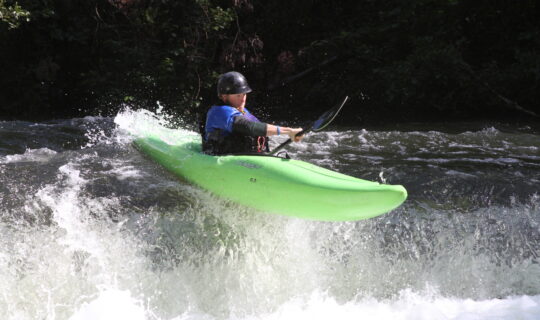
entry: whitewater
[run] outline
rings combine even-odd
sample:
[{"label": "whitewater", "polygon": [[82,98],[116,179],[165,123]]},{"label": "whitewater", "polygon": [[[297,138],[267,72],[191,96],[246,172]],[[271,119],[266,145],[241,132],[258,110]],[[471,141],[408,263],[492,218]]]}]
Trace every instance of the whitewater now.
[{"label": "whitewater", "polygon": [[193,134],[193,129],[161,111],[125,109],[114,117],[89,117],[42,122],[0,121],[0,313],[3,319],[376,319],[540,319],[540,126],[474,123],[431,125],[413,124],[374,128],[352,128],[336,127],[311,135],[288,149],[292,157],[364,179],[406,186],[410,196],[402,207],[375,219],[352,222],[315,222],[254,211],[216,197],[181,180],[138,152],[131,143],[135,137],[149,131],[156,133],[174,129],[177,135]]}]

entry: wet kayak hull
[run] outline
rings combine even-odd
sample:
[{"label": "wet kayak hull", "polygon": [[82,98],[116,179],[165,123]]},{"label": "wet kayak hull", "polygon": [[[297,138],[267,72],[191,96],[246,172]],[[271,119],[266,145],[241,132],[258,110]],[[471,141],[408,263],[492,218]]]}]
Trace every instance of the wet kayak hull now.
[{"label": "wet kayak hull", "polygon": [[179,139],[173,143],[164,141],[158,137],[148,136],[136,139],[134,142],[138,149],[176,175],[221,197],[261,211],[308,219],[324,221],[347,221],[371,218],[387,212],[399,206],[407,198],[407,192],[402,186],[381,184],[356,178],[333,171],[302,161],[271,156],[243,155],[213,156],[202,153],[200,137],[193,135]]}]

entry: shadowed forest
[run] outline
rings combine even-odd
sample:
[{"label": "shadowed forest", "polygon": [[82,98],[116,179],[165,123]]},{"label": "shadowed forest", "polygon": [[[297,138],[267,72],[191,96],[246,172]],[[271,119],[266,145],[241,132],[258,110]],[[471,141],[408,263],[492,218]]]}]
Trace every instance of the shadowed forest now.
[{"label": "shadowed forest", "polygon": [[101,114],[112,115],[125,105],[135,108],[156,109],[158,101],[167,110],[191,123],[215,100],[215,83],[220,73],[235,69],[245,75],[254,91],[249,97],[248,105],[264,118],[294,120],[314,118],[348,94],[352,100],[339,120],[343,124],[354,124],[419,121],[478,120],[538,120],[540,90],[540,2],[532,0],[512,1],[419,0],[401,1],[358,0],[354,1],[301,0],[290,1],[218,0],[20,0],[16,1],[0,0],[0,120],[39,120]]}]

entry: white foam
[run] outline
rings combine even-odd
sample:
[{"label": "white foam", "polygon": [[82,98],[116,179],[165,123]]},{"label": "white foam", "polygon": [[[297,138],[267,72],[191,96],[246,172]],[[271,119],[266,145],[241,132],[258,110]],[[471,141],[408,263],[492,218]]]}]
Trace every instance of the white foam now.
[{"label": "white foam", "polygon": [[108,173],[110,173],[114,175],[120,180],[125,180],[129,178],[138,178],[142,176],[144,176],[143,175],[140,170],[136,169],[134,166],[125,166],[118,168],[108,171]]},{"label": "white foam", "polygon": [[46,148],[41,148],[39,149],[27,149],[24,154],[6,155],[3,160],[0,156],[0,163],[8,163],[29,162],[44,162],[48,161],[58,153],[53,150]]},{"label": "white foam", "polygon": [[143,172],[138,168],[133,165],[126,164],[124,160],[119,160],[116,159],[107,161],[107,164],[114,168],[105,172],[106,173],[116,177],[117,179],[122,180],[145,177],[147,174]]},{"label": "white foam", "polygon": [[135,110],[125,109],[118,113],[114,120],[120,130],[125,132],[129,135],[135,137],[142,137],[150,135],[160,137],[164,142],[173,144],[184,138],[199,134],[192,131],[181,128],[174,129],[169,129],[169,127],[177,127],[172,122],[171,117],[161,111],[157,114],[144,109]]},{"label": "white foam", "polygon": [[69,318],[71,320],[117,320],[119,319],[142,320],[146,319],[145,310],[138,301],[131,297],[130,291],[124,291],[111,289],[100,293],[96,299],[88,303],[84,303],[74,315]]},{"label": "white foam", "polygon": [[101,121],[106,118],[101,116],[86,116],[82,119],[88,122],[97,122]]},{"label": "white foam", "polygon": [[512,164],[516,164],[521,162],[520,160],[512,158],[502,158],[504,157],[496,158],[485,158],[481,159],[477,158],[457,158],[453,159],[445,158],[427,158],[413,157],[409,157],[403,160],[407,160],[405,161],[420,162],[432,163],[443,164],[457,162],[481,163],[496,164],[501,165]]},{"label": "white foam", "polygon": [[250,317],[246,319],[264,319],[268,320],[287,319],[308,319],[312,320],[325,319],[355,320],[359,319],[396,320],[453,320],[514,319],[535,320],[540,318],[540,296],[523,296],[477,301],[469,299],[460,299],[424,296],[412,292],[408,290],[403,290],[400,295],[399,299],[392,301],[384,301],[368,298],[353,302],[340,303],[333,298],[318,293],[314,294],[306,300],[298,299],[290,301],[281,306],[276,312],[262,317]]}]

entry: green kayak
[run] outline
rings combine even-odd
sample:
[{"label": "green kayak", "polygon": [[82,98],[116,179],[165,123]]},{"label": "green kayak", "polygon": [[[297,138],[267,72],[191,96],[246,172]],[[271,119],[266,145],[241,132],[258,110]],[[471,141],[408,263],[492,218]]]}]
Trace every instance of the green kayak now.
[{"label": "green kayak", "polygon": [[178,176],[225,199],[266,212],[308,219],[326,221],[347,221],[365,219],[377,216],[396,208],[405,201],[407,194],[405,188],[399,185],[389,185],[363,180],[336,172],[302,161],[271,156],[243,155],[213,156],[201,153],[201,136],[193,134],[172,135],[164,139],[150,134],[137,138],[134,142],[139,150]]}]

